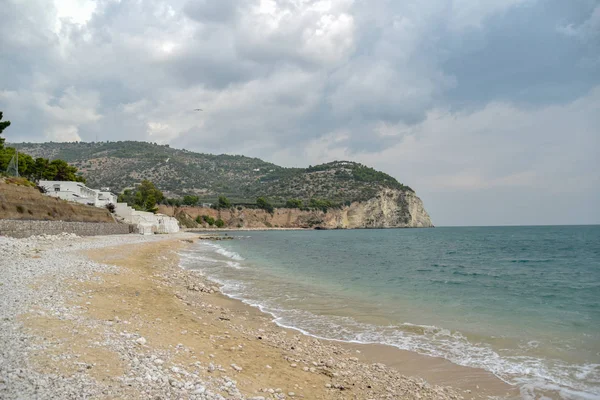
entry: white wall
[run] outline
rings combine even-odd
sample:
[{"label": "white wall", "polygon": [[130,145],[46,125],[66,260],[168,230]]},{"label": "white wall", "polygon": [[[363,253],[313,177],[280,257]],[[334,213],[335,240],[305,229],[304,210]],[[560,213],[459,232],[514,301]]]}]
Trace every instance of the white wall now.
[{"label": "white wall", "polygon": [[127,223],[136,224],[140,233],[145,234],[162,233],[166,234],[179,232],[180,229],[178,221],[174,218],[161,214],[154,214],[149,212],[137,211],[130,207],[125,203],[116,203],[115,210],[115,214]]}]

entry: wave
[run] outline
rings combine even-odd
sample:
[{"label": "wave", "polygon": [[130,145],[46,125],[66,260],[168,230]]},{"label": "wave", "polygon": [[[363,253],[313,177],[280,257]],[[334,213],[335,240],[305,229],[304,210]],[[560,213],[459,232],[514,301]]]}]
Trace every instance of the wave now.
[{"label": "wave", "polygon": [[[406,323],[384,326],[363,323],[351,317],[319,315],[305,310],[283,307],[282,304],[291,304],[280,294],[260,292],[258,288],[238,280],[220,278],[219,268],[243,269],[243,258],[239,254],[212,243],[202,243],[209,248],[210,252],[203,251],[185,255],[187,262],[199,261],[209,263],[207,277],[221,285],[223,294],[257,308],[273,317],[273,322],[282,327],[293,329],[307,335],[323,339],[353,343],[390,345],[403,350],[414,351],[425,355],[444,358],[458,365],[484,369],[491,372],[505,382],[519,387],[522,399],[537,399],[544,392],[551,391],[557,393],[562,399],[600,399],[600,364],[588,364],[578,365],[535,357],[500,354],[488,344],[475,342],[459,332],[432,325],[421,325]],[[439,284],[462,284],[456,281],[430,280]],[[221,260],[210,257],[211,251],[227,258],[227,260]],[[531,340],[524,348],[537,348],[539,343]],[[456,275],[471,275],[465,272],[460,272]]]},{"label": "wave", "polygon": [[221,246],[217,244],[205,242],[202,243],[212,248],[213,248],[215,252],[221,255],[234,260],[239,261],[243,261],[245,260],[242,256],[235,252],[230,250],[228,250]]},{"label": "wave", "polygon": [[[596,364],[575,365],[528,356],[502,356],[485,343],[473,343],[460,332],[434,326],[405,323],[397,325],[379,326],[359,322],[351,317],[331,316],[321,316],[305,310],[281,308],[276,299],[267,300],[251,288],[241,282],[216,279],[225,295],[257,308],[273,317],[273,322],[282,327],[292,329],[316,338],[359,344],[384,344],[430,356],[444,358],[458,365],[484,369],[491,372],[506,383],[519,386],[523,399],[539,398],[540,391],[551,390],[558,393],[563,399],[591,399],[600,397],[600,387],[582,382],[600,382],[600,367]],[[530,342],[528,346],[537,347],[538,343]]]}]

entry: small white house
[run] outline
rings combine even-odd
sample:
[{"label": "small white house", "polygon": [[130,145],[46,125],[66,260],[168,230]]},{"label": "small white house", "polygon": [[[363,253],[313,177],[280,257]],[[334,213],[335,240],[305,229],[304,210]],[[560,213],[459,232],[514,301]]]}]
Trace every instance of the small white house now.
[{"label": "small white house", "polygon": [[117,200],[117,196],[108,191],[97,190],[89,188],[82,183],[69,181],[45,181],[43,180],[39,182],[40,187],[44,187],[48,196],[61,198],[61,199],[89,205],[93,205],[97,207],[105,207],[108,203],[116,204]]},{"label": "small white house", "polygon": [[96,191],[87,187],[82,183],[78,182],[64,181],[40,181],[39,186],[44,187],[48,196],[60,198],[64,200],[71,201],[83,204],[96,205],[97,193]]}]

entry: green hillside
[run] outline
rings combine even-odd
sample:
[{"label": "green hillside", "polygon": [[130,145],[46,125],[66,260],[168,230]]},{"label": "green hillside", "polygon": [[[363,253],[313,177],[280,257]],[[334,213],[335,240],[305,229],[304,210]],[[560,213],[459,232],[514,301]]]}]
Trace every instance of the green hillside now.
[{"label": "green hillside", "polygon": [[124,141],[126,142],[78,143],[25,143],[13,144],[19,151],[38,157],[53,159],[60,158],[77,167],[85,176],[89,187],[109,187],[117,193],[145,179],[151,180],[170,197],[179,197],[185,195],[198,195],[202,201],[213,202],[220,195],[225,195],[235,203],[254,203],[257,197],[265,196],[275,204],[283,204],[288,199],[294,198],[303,200],[322,199],[340,204],[372,198],[379,188],[385,187],[411,191],[409,187],[403,185],[391,176],[354,162],[338,161],[307,168],[285,168],[259,159],[236,155],[216,155],[192,152],[145,142]]}]

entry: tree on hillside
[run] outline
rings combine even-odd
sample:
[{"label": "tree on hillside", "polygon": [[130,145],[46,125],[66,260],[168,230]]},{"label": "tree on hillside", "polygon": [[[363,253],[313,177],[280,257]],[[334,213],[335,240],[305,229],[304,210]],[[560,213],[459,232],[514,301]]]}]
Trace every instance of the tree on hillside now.
[{"label": "tree on hillside", "polygon": [[198,204],[199,200],[199,197],[197,196],[189,195],[185,195],[183,198],[182,204],[190,206],[194,206]]},{"label": "tree on hillside", "polygon": [[217,206],[219,209],[226,208],[224,209],[231,208],[231,204],[227,197],[223,196],[219,196],[218,200],[218,204]]},{"label": "tree on hillside", "polygon": [[[4,130],[5,129],[11,125],[11,122],[9,121],[2,121],[3,116],[3,112],[1,110],[0,113],[0,136]],[[0,138],[0,149],[1,151],[4,147],[4,143],[5,139],[1,137]]]},{"label": "tree on hillside", "polygon": [[163,193],[151,182],[147,180],[143,180],[134,190],[126,190],[119,196],[118,201],[121,202],[125,202],[130,206],[139,211],[146,211],[156,213],[159,209],[155,206],[164,199]]},{"label": "tree on hillside", "polygon": [[263,197],[259,197],[256,201],[258,208],[263,209],[269,212],[269,213],[273,213],[274,212],[274,208],[272,204],[267,200]]},{"label": "tree on hillside", "polygon": [[302,208],[303,206],[303,201],[299,199],[288,199],[286,202],[286,208]]}]

